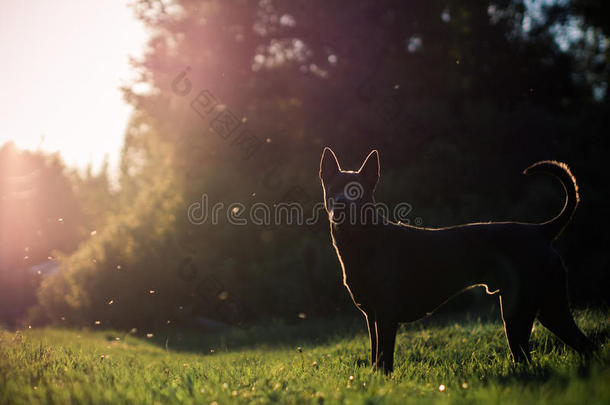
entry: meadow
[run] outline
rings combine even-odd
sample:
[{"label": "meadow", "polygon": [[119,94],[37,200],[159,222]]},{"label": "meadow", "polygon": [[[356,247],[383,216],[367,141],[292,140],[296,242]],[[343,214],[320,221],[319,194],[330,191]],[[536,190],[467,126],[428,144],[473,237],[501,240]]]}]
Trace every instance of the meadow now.
[{"label": "meadow", "polygon": [[307,320],[294,325],[277,324],[227,330],[208,333],[170,330],[152,335],[133,330],[129,332],[61,329],[49,328],[0,332],[0,404],[73,403],[115,404],[120,403],[141,403],[156,404],[175,403],[198,404],[261,403],[473,404],[481,403],[508,404],[610,404],[610,350],[608,343],[610,324],[606,311],[577,311],[577,323],[602,347],[596,359],[587,361],[568,349],[536,322],[532,335],[533,363],[516,367],[511,362],[500,322],[467,316],[457,319],[433,317],[422,322],[402,326],[397,340],[396,369],[391,376],[372,372],[368,364],[368,340],[363,323],[357,320]]}]

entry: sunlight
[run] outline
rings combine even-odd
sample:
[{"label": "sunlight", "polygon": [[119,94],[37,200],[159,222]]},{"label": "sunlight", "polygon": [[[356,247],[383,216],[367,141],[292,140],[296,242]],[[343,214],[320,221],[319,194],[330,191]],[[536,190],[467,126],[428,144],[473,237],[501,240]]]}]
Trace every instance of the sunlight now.
[{"label": "sunlight", "polygon": [[49,152],[59,151],[67,164],[83,167],[90,162],[97,168],[107,155],[113,168],[117,164],[124,131],[132,109],[123,100],[118,87],[132,78],[128,57],[140,55],[146,40],[145,29],[132,17],[132,10],[122,2],[105,2],[103,6],[93,0],[67,1],[59,3],[38,0],[27,3],[9,0],[0,4],[0,53],[3,59],[3,90],[0,94],[0,144],[12,140],[18,147],[33,150],[40,148]]}]

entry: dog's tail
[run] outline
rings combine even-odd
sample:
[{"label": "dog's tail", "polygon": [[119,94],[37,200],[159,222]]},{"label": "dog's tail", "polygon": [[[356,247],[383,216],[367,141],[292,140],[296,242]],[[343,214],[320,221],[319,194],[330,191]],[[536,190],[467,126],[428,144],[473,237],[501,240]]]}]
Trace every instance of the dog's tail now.
[{"label": "dog's tail", "polygon": [[550,239],[554,240],[560,235],[564,228],[569,222],[580,200],[576,180],[569,168],[565,163],[554,161],[540,161],[525,169],[523,173],[527,175],[535,173],[545,173],[553,175],[560,180],[566,193],[566,198],[564,206],[561,212],[554,218],[544,223],[540,224],[542,232]]}]

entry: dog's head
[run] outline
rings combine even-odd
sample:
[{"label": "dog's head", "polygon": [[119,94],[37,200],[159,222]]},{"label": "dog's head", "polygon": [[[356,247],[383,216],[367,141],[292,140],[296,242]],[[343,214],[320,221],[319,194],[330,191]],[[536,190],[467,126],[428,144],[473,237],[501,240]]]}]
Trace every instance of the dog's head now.
[{"label": "dog's head", "polygon": [[323,152],[320,164],[320,170],[319,175],[323,185],[325,207],[331,220],[336,222],[340,216],[343,217],[349,213],[360,212],[360,209],[366,204],[374,204],[374,191],[380,176],[379,171],[379,156],[377,150],[371,151],[358,171],[348,171],[342,170],[334,153],[330,148],[326,147]]}]

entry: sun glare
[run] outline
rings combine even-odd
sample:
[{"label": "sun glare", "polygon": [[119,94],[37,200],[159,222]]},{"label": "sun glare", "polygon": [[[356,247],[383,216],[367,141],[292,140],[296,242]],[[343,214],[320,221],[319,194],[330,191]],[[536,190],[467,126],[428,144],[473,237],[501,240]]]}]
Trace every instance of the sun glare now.
[{"label": "sun glare", "polygon": [[116,165],[124,132],[132,108],[123,101],[119,87],[132,77],[128,57],[139,57],[146,41],[145,29],[132,17],[132,10],[123,2],[116,1],[100,3],[92,0],[76,0],[59,2],[7,0],[0,3],[0,54],[3,60],[3,88],[0,94],[0,144],[11,140],[19,147],[33,150],[39,148],[49,152],[59,151],[67,164],[82,167],[91,162],[97,168],[107,155],[112,165]]}]

